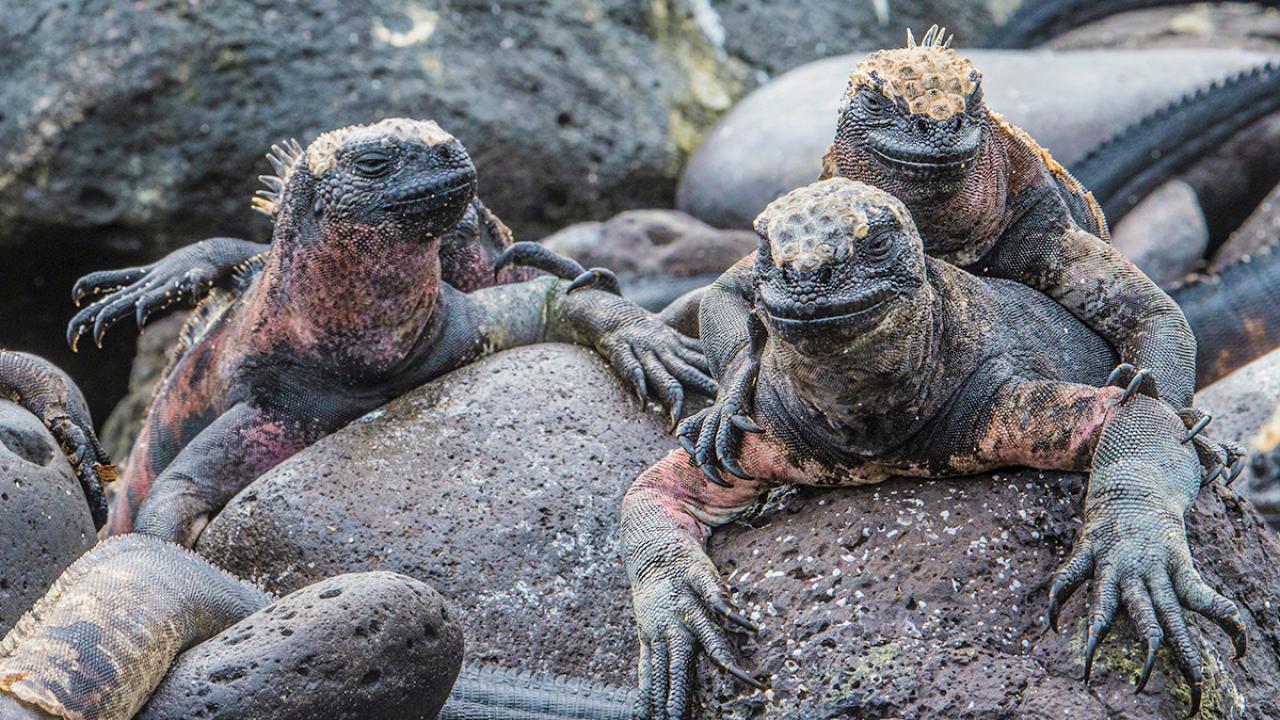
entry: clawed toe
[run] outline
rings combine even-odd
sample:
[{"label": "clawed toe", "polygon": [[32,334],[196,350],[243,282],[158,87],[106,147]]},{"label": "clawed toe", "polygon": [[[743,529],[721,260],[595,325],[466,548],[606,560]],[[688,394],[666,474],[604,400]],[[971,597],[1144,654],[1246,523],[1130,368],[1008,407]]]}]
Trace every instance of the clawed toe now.
[{"label": "clawed toe", "polygon": [[1156,382],[1150,370],[1146,368],[1139,368],[1129,363],[1121,363],[1114,368],[1107,379],[1106,385],[1124,386],[1125,390],[1118,402],[1123,404],[1139,393],[1158,399],[1159,393]]}]

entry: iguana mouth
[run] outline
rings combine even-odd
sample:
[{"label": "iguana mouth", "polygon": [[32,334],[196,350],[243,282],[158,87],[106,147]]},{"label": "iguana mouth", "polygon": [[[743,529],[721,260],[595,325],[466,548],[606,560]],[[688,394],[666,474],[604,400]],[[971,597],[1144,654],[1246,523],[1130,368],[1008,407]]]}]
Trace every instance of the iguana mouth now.
[{"label": "iguana mouth", "polygon": [[906,157],[894,154],[869,144],[865,146],[873,159],[887,169],[904,175],[933,177],[947,175],[958,175],[967,171],[975,164],[978,152],[977,147],[957,158],[942,160],[930,159],[925,156]]},{"label": "iguana mouth", "polygon": [[889,287],[884,287],[846,300],[821,302],[814,301],[802,302],[792,299],[780,299],[771,303],[762,296],[762,301],[769,316],[780,327],[809,327],[840,323],[869,315],[878,310],[890,299],[898,293]]},{"label": "iguana mouth", "polygon": [[460,179],[456,176],[451,177],[448,183],[437,183],[418,185],[399,195],[390,203],[388,207],[399,208],[416,204],[434,204],[449,199],[456,194],[468,190],[473,190],[475,186],[473,174],[468,174],[466,178]]}]

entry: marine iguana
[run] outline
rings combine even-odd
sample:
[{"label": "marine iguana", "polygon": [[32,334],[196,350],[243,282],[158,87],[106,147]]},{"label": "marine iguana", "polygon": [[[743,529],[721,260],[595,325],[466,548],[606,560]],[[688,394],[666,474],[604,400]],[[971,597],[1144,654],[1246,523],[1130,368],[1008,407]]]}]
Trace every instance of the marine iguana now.
[{"label": "marine iguana", "polygon": [[[130,459],[113,509],[110,530],[114,534],[133,529],[185,544],[192,543],[210,514],[256,477],[312,442],[413,387],[483,355],[518,345],[555,338],[597,347],[641,396],[650,389],[678,417],[687,386],[707,393],[713,389],[696,342],[679,335],[651,315],[610,293],[592,290],[587,297],[566,294],[560,281],[550,277],[463,293],[441,280],[441,238],[481,207],[472,203],[477,174],[463,146],[434,123],[394,119],[367,126],[353,126],[321,135],[304,151],[296,143],[277,150],[280,173],[261,203],[276,219],[271,251],[239,274],[230,292],[214,291],[200,306],[185,332],[182,346],[161,381]],[[469,231],[455,271],[459,277],[492,276],[491,248]],[[103,312],[95,320],[98,339],[111,312]]]},{"label": "marine iguana", "polygon": [[[906,204],[915,218],[927,253],[981,275],[1014,280],[1047,294],[1111,344],[1122,361],[1109,373],[1095,379],[1163,399],[1180,412],[1205,466],[1235,475],[1242,469],[1243,448],[1234,443],[1215,443],[1202,432],[1210,417],[1191,407],[1196,375],[1196,339],[1177,304],[1110,244],[1104,213],[1087,190],[1022,130],[1007,123],[984,103],[980,72],[952,49],[944,30],[934,25],[917,45],[909,30],[907,47],[874,52],[856,65],[840,107],[835,138],[823,159],[822,178],[844,176],[882,188]],[[711,478],[717,464],[736,476],[744,476],[733,453],[759,360],[755,347],[765,329],[751,314],[752,265],[744,260],[711,285],[701,300],[703,317],[716,318],[715,330],[704,334],[704,349],[722,386],[715,405],[683,421],[678,434],[696,447],[695,457]]]},{"label": "marine iguana", "polygon": [[[126,541],[105,543],[72,568],[0,648],[0,699],[12,707],[14,697],[74,717],[127,717],[141,705],[178,651],[217,632],[267,600],[244,588],[164,541],[191,544],[207,518],[248,482],[311,442],[411,388],[485,354],[550,338],[597,347],[642,397],[651,390],[678,418],[686,389],[715,392],[696,343],[614,294],[596,289],[566,294],[568,284],[551,276],[464,293],[441,281],[441,238],[472,210],[477,173],[462,145],[432,122],[394,119],[325,133],[304,150],[293,144],[280,151],[282,175],[267,201],[277,223],[270,251],[237,274],[230,291],[217,290],[201,303],[156,393],[112,512],[112,532],[138,531]],[[48,421],[82,470],[110,463],[92,435],[92,424],[72,382],[49,365],[16,353],[0,352],[0,371],[16,400]],[[617,709],[611,693],[583,685],[553,687],[515,676],[495,685],[486,679],[471,689],[456,718],[474,717],[475,707],[537,708],[571,718],[575,704]],[[156,621],[139,625],[102,604],[130,588],[126,594],[146,600],[129,608]],[[557,268],[607,286],[609,273],[559,261]],[[480,251],[470,265],[491,278],[498,259]],[[62,658],[76,656],[78,672],[66,673]],[[159,576],[178,578],[176,586],[154,583]],[[224,608],[223,596],[241,599]]]},{"label": "marine iguana", "polygon": [[[1148,644],[1139,690],[1146,685],[1159,646],[1169,645],[1191,688],[1193,715],[1200,703],[1203,664],[1183,615],[1183,606],[1209,616],[1229,634],[1239,655],[1246,649],[1245,625],[1237,606],[1205,583],[1192,565],[1182,517],[1207,478],[1178,415],[1167,403],[1114,386],[1096,387],[1089,382],[1115,364],[1116,354],[1106,341],[1048,297],[1014,280],[978,277],[927,254],[905,204],[886,192],[839,176],[793,191],[766,208],[755,223],[762,242],[751,264],[748,298],[763,331],[758,343],[760,366],[746,414],[739,481],[700,469],[688,442],[639,476],[625,495],[621,511],[621,537],[640,637],[640,688],[647,717],[683,718],[688,706],[689,672],[699,646],[723,669],[758,688],[764,685],[738,665],[718,618],[752,631],[756,627],[731,604],[729,591],[703,547],[711,531],[751,508],[762,494],[779,484],[839,485],[876,483],[891,475],[934,477],[964,475],[1012,465],[1090,472],[1082,531],[1051,587],[1049,618],[1055,629],[1060,606],[1087,577],[1094,576],[1085,681],[1096,651],[1121,603]],[[727,323],[733,330],[752,318],[704,306],[701,325],[707,342]]]}]

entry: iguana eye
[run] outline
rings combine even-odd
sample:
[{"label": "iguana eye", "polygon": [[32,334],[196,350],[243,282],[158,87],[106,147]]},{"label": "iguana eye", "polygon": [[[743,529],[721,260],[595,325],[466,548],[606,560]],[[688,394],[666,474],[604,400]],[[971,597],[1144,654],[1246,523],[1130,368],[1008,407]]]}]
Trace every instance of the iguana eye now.
[{"label": "iguana eye", "polygon": [[863,242],[863,246],[869,259],[875,262],[880,262],[889,258],[893,250],[893,233],[887,230],[876,232],[872,232]]},{"label": "iguana eye", "polygon": [[391,157],[382,151],[369,151],[357,156],[353,162],[353,168],[359,175],[370,178],[376,178],[384,176],[391,170],[392,164]]}]

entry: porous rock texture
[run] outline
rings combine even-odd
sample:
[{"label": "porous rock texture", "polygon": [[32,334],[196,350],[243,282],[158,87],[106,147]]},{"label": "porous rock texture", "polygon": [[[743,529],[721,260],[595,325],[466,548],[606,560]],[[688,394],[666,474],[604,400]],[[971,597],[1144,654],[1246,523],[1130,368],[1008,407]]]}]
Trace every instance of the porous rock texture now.
[{"label": "porous rock texture", "polygon": [[742,95],[770,74],[827,54],[900,42],[903,26],[962,15],[975,37],[990,30],[991,11],[959,0],[864,3],[793,2],[783,11],[767,3],[713,0],[379,0],[357,3],[335,0],[217,2],[105,0],[0,2],[0,247],[15,261],[0,268],[0,286],[23,289],[0,308],[0,335],[12,346],[49,356],[80,381],[99,416],[125,391],[128,345],[111,344],[108,356],[71,355],[58,339],[70,309],[66,292],[76,277],[89,271],[152,259],[185,242],[215,234],[265,238],[270,229],[248,207],[270,143],[294,136],[304,143],[326,129],[398,115],[436,119],[470,148],[481,173],[485,201],[522,237],[535,237],[579,220],[602,218],[631,207],[670,207],[678,172],[706,129]]},{"label": "porous rock texture", "polygon": [[[1268,54],[1235,50],[1085,50],[1073,52],[972,50],[962,36],[956,44],[984,75],[984,95],[989,106],[1026,131],[1068,167],[1102,140],[1183,94],[1222,76],[1266,61]],[[719,228],[748,227],[757,213],[775,197],[818,178],[821,158],[834,136],[837,106],[846,87],[848,73],[863,55],[856,53],[819,60],[791,71],[744,98],[707,136],[681,177],[676,207]]]},{"label": "porous rock texture", "polygon": [[635,645],[627,580],[618,553],[617,514],[623,492],[635,476],[674,446],[658,415],[644,412],[594,353],[565,345],[541,345],[505,352],[427,384],[291,458],[238,495],[204,532],[196,549],[221,567],[282,593],[334,574],[376,569],[400,572],[430,583],[456,607],[467,638],[467,662],[579,676],[619,684],[632,683]]},{"label": "porous rock texture", "polygon": [[[619,683],[633,682],[635,645],[626,579],[617,556],[616,515],[621,493],[637,472],[674,445],[653,416],[642,414],[599,361],[577,348],[542,346],[508,352],[435,381],[306,450],[244,491],[207,529],[197,549],[217,563],[282,591],[337,573],[379,567],[429,580],[458,607],[467,634],[470,659]],[[1066,607],[1062,637],[1045,629],[1047,583],[1078,532],[1083,479],[1080,475],[1019,471],[945,481],[898,480],[859,489],[779,491],[759,517],[715,532],[711,552],[748,612],[765,626],[758,639],[740,639],[744,660],[772,679],[770,697],[746,692],[703,662],[700,718],[837,718],[1167,718],[1185,713],[1189,694],[1165,655],[1145,695],[1131,694],[1142,651],[1127,621],[1118,620],[1089,689],[1082,684],[1083,592]],[[1240,666],[1229,662],[1227,642],[1215,626],[1193,619],[1208,660],[1206,717],[1280,717],[1280,582],[1280,547],[1250,505],[1231,491],[1216,487],[1205,491],[1188,519],[1193,550],[1205,578],[1242,604],[1253,648]]]},{"label": "porous rock texture", "polygon": [[96,543],[96,536],[88,506],[74,472],[52,436],[37,418],[8,400],[0,399],[0,636],[4,635],[72,562]]},{"label": "porous rock texture", "polygon": [[744,256],[755,251],[759,241],[755,233],[747,230],[720,230],[676,210],[631,210],[603,222],[591,221],[572,225],[542,240],[543,244],[558,253],[573,258],[587,267],[597,266],[609,268],[619,275],[624,295],[650,309],[659,310],[685,292],[706,285]]},{"label": "porous rock texture", "polygon": [[389,720],[431,720],[442,707],[462,663],[463,633],[456,614],[442,597],[425,583],[400,575],[382,571],[336,576],[289,594],[180,656],[137,720],[190,720],[200,718],[259,720],[357,720],[380,717]]}]

